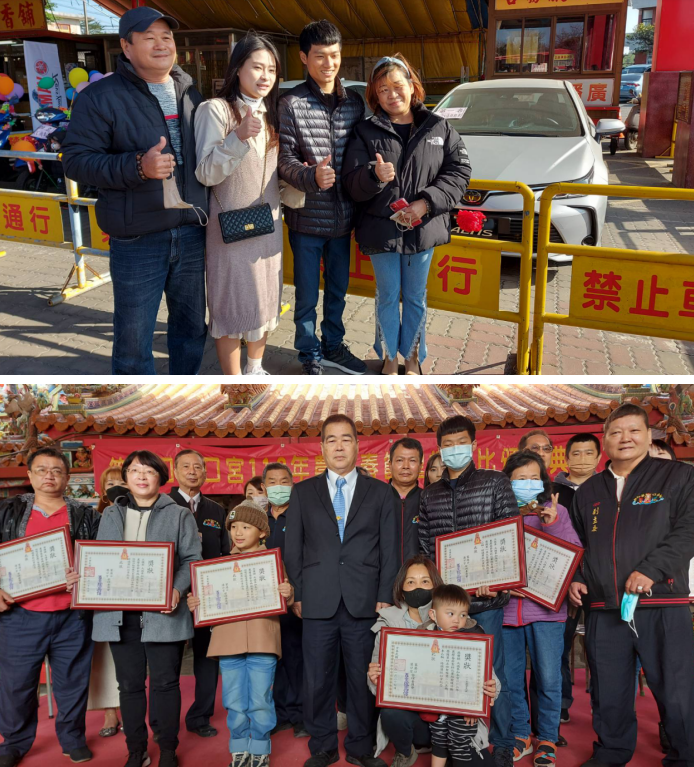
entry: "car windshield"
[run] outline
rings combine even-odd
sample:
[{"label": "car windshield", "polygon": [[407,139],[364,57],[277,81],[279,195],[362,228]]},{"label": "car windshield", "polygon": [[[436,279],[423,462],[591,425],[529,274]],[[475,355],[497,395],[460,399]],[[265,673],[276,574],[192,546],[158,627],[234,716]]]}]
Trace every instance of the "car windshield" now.
[{"label": "car windshield", "polygon": [[649,67],[646,65],[641,66],[640,64],[635,66],[631,66],[624,69],[623,73],[629,74],[642,73],[646,72]]},{"label": "car windshield", "polygon": [[462,135],[494,135],[556,137],[575,137],[583,135],[583,130],[577,110],[567,91],[540,87],[534,88],[473,88],[457,89],[444,98],[436,111],[451,122],[452,126]]}]

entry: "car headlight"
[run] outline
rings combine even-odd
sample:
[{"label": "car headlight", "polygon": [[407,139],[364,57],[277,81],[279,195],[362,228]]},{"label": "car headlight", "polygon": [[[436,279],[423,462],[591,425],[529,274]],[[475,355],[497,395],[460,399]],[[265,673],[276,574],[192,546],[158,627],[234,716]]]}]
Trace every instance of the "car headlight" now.
[{"label": "car headlight", "polygon": [[[595,170],[594,165],[588,174],[581,178],[567,183],[584,184],[589,184],[593,182],[594,174]],[[571,194],[564,194],[556,195],[554,199],[563,199],[576,198],[586,196],[582,193],[573,193]]]}]

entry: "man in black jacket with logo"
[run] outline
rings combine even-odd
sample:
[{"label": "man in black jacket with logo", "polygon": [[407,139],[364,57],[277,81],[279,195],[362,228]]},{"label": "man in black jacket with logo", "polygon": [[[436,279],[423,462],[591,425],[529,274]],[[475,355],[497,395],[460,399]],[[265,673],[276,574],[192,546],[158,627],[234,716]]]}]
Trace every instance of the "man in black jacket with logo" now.
[{"label": "man in black jacket with logo", "polygon": [[[342,42],[339,30],[326,19],[306,25],[299,38],[300,56],[308,71],[308,79],[281,98],[279,107],[280,137],[278,168],[281,179],[307,194],[304,207],[284,210],[294,262],[296,348],[306,375],[321,375],[325,366],[334,367],[345,373],[359,375],[366,373],[366,364],[352,355],[344,342],[345,329],[342,318],[349,281],[351,233],[353,227],[354,205],[342,186],[342,165],[346,146],[355,125],[363,119],[364,103],[359,95],[343,87],[338,76]],[[320,343],[316,335],[317,308],[322,259],[324,267],[324,301]]]},{"label": "man in black jacket with logo", "polygon": [[97,187],[99,194],[95,209],[100,228],[110,236],[110,270],[114,294],[114,336],[111,371],[115,374],[156,374],[151,345],[162,293],[166,295],[169,316],[167,334],[170,374],[198,374],[207,334],[204,274],[205,228],[199,225],[207,210],[207,191],[195,178],[196,156],[193,128],[194,110],[202,100],[190,76],[174,64],[176,49],[172,30],[179,28],[176,20],[146,6],[126,11],[119,23],[122,52],[115,74],[91,85],[77,96],[63,149],[63,160],[67,176],[81,184]]},{"label": "man in black jacket with logo", "polygon": [[376,734],[375,700],[367,686],[367,672],[374,644],[373,626],[377,611],[391,604],[393,587],[398,568],[392,492],[386,484],[357,472],[358,444],[356,426],[345,414],[333,414],[324,421],[321,432],[321,444],[327,472],[294,485],[287,514],[285,565],[295,591],[294,612],[303,618],[304,692],[304,723],[311,736],[309,743],[311,755],[303,767],[325,767],[340,760],[335,707],[340,650],[344,658],[347,677],[347,714],[349,726],[345,740],[346,762],[364,767],[386,767],[382,760],[373,756]]},{"label": "man in black jacket with logo", "polygon": [[[440,480],[423,489],[420,502],[419,525],[419,539],[421,552],[435,560],[435,538],[440,536],[519,515],[518,506],[509,479],[502,472],[475,468],[473,457],[477,444],[475,440],[475,426],[467,417],[457,415],[444,419],[437,431],[437,442],[441,449],[441,457],[446,468]],[[511,730],[511,704],[504,672],[503,608],[509,601],[508,593],[491,592],[486,586],[477,590],[476,595],[471,601],[470,615],[474,614],[486,633],[494,636],[494,670],[500,681],[501,692],[492,710],[490,741],[494,747],[494,759],[497,767],[512,767],[514,740]]]},{"label": "man in black jacket with logo", "polygon": [[[0,745],[0,767],[14,767],[30,749],[36,737],[38,714],[37,690],[44,659],[47,655],[52,669],[53,690],[58,708],[56,732],[63,754],[75,762],[89,761],[93,756],[86,744],[86,715],[93,646],[91,638],[91,615],[70,609],[71,596],[66,590],[17,602],[0,587],[0,734],[5,739]],[[0,501],[0,544],[69,526],[71,541],[96,539],[101,517],[93,507],[73,501],[65,496],[71,466],[62,452],[54,447],[43,447],[28,457],[29,478],[34,492]],[[11,589],[5,574],[0,569],[0,584]]]},{"label": "man in black jacket with logo", "polygon": [[[174,474],[178,484],[168,495],[180,506],[189,508],[196,520],[202,545],[202,559],[207,560],[229,555],[231,550],[230,538],[225,526],[226,512],[221,505],[202,495],[200,491],[206,480],[206,469],[204,457],[197,451],[185,448],[177,454],[174,461]],[[197,627],[192,642],[194,658],[195,698],[185,717],[187,730],[203,737],[217,736],[217,730],[209,724],[213,713],[219,672],[219,662],[217,658],[208,658],[207,653],[211,635],[211,627]]]},{"label": "man in black jacket with logo", "polygon": [[[623,404],[611,413],[604,425],[603,447],[611,462],[606,469],[579,486],[572,507],[573,523],[585,549],[581,569],[576,574],[569,593],[571,601],[578,606],[584,597],[590,606],[586,628],[586,649],[593,688],[593,726],[597,736],[592,757],[583,767],[621,767],[631,760],[637,743],[637,722],[634,706],[634,684],[636,660],[640,659],[650,688],[656,700],[672,748],[662,762],[669,767],[692,767],[694,761],[694,646],[689,600],[688,564],[694,556],[694,466],[649,456],[651,431],[646,410],[635,404]],[[634,613],[627,610],[634,600],[638,602]]]},{"label": "man in black jacket with logo", "polygon": [[423,448],[418,440],[408,437],[403,437],[392,444],[389,453],[392,477],[390,481],[395,505],[395,517],[398,533],[398,562],[399,568],[406,561],[419,553],[419,542],[418,529],[420,494],[419,477],[423,461]]}]

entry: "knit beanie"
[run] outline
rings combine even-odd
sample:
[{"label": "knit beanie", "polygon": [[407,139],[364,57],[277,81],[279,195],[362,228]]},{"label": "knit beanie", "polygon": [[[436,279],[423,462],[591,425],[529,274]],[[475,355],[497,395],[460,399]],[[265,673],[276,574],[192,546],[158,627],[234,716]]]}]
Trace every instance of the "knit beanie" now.
[{"label": "knit beanie", "polygon": [[267,514],[261,507],[249,499],[245,499],[230,512],[226,521],[226,527],[230,532],[232,521],[244,522],[252,525],[256,527],[263,533],[265,538],[269,537],[270,531]]}]

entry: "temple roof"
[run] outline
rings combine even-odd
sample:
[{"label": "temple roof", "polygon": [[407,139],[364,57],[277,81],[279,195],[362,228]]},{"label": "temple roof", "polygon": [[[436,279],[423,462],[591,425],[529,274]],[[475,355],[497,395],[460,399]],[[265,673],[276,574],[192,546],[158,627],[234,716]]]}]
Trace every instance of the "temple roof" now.
[{"label": "temple roof", "polygon": [[[456,414],[468,416],[478,428],[538,427],[569,423],[602,422],[625,397],[625,387],[616,385],[496,384],[451,384],[282,383],[264,385],[175,384],[127,385],[96,398],[85,394],[73,413],[47,408],[35,420],[39,429],[65,431],[188,437],[284,437],[317,436],[326,417],[334,413],[345,413],[355,421],[359,433],[366,435],[434,431],[444,418]],[[653,405],[647,399],[643,401],[649,411]]]}]

